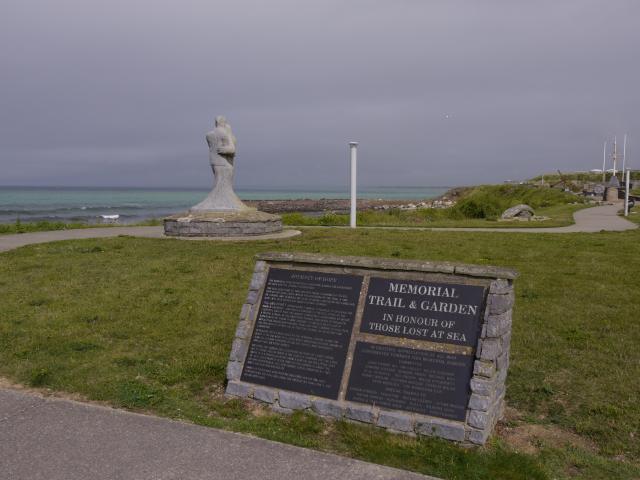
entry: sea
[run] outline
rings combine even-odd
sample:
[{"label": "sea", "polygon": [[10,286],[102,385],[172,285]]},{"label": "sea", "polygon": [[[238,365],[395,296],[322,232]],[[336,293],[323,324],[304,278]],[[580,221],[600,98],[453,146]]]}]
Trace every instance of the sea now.
[{"label": "sea", "polygon": [[[127,224],[162,217],[185,210],[203,200],[208,193],[208,189],[118,188],[50,187],[0,187],[0,223],[49,221],[54,222],[116,223]],[[332,199],[349,198],[349,191],[336,189],[318,189],[300,188],[294,189],[270,188],[237,188],[236,192],[242,200],[285,200],[308,199]],[[398,200],[419,200],[432,198],[443,195],[450,187],[364,187],[358,190],[358,198]]]}]

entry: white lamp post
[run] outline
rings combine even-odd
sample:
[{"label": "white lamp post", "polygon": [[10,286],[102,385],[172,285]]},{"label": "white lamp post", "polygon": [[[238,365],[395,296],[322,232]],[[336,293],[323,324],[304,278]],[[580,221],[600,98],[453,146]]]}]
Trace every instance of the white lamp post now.
[{"label": "white lamp post", "polygon": [[356,217],[357,203],[356,205],[357,197],[356,189],[357,183],[357,150],[358,142],[353,141],[349,142],[350,150],[350,164],[351,168],[350,189],[350,197],[351,201],[350,208],[350,228],[356,228]]},{"label": "white lamp post", "polygon": [[629,215],[629,200],[630,178],[630,169],[626,170],[625,192],[624,217],[625,215],[625,217]]}]

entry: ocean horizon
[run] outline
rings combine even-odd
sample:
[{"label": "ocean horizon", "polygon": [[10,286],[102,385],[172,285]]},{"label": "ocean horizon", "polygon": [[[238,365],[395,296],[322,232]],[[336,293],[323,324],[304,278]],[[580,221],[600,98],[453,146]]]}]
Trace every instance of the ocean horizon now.
[{"label": "ocean horizon", "polygon": [[[25,222],[48,221],[100,223],[107,221],[116,216],[119,223],[131,223],[154,218],[159,218],[185,210],[203,200],[211,189],[205,188],[117,187],[57,187],[35,186],[0,186],[0,223],[12,223],[18,220]],[[272,187],[237,187],[236,192],[242,200],[349,199],[349,189],[310,187],[294,187],[290,188]],[[451,187],[445,186],[366,187],[358,189],[358,198],[365,199],[398,200],[422,200],[437,197],[445,193]]]}]

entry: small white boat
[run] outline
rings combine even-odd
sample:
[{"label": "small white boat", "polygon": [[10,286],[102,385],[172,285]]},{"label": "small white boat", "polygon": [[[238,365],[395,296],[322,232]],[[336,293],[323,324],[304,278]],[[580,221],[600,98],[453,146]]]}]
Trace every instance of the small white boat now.
[{"label": "small white boat", "polygon": [[112,215],[100,215],[101,218],[105,220],[115,220],[119,219],[120,215],[119,214],[116,214]]}]

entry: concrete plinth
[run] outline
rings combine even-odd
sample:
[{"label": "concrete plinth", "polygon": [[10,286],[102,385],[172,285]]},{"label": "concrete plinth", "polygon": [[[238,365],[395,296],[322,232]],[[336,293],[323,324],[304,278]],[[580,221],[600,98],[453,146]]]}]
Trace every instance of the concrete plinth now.
[{"label": "concrete plinth", "polygon": [[606,191],[606,201],[612,202],[616,202],[619,200],[618,195],[618,191],[619,189],[617,187],[609,186]]},{"label": "concrete plinth", "polygon": [[189,212],[173,215],[164,219],[164,233],[168,236],[203,237],[233,237],[260,235],[282,232],[282,217],[251,209],[242,211],[198,212]]}]

